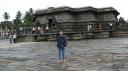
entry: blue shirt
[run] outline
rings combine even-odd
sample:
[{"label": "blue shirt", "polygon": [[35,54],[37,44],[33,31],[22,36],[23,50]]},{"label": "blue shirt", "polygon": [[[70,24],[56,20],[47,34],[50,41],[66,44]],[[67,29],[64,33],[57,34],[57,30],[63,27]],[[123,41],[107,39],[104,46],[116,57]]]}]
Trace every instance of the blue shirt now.
[{"label": "blue shirt", "polygon": [[58,36],[57,42],[57,46],[58,48],[62,48],[67,46],[67,41],[64,36],[60,36],[59,38]]}]

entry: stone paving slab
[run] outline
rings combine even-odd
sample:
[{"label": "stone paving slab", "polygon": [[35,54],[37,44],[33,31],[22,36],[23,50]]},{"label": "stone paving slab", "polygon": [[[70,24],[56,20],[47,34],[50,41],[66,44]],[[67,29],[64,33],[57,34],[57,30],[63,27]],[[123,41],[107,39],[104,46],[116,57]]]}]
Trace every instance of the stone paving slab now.
[{"label": "stone paving slab", "polygon": [[[57,60],[57,53],[56,42],[52,41],[46,42],[29,42],[19,43],[11,45],[9,44],[8,40],[0,40],[0,45],[2,46],[0,49],[0,71],[128,71],[128,42],[128,38],[110,38],[108,39],[96,39],[88,40],[72,41],[68,41],[69,45],[66,49],[66,55],[65,53],[66,58],[66,62],[62,62],[58,63]],[[10,47],[11,46],[13,47]]]}]

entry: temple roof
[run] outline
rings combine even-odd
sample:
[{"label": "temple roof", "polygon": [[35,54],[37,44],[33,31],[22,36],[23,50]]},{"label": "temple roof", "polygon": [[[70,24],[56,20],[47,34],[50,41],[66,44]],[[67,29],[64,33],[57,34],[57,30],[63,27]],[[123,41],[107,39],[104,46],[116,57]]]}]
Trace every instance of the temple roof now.
[{"label": "temple roof", "polygon": [[0,24],[0,26],[5,26],[5,25],[10,27],[15,25],[11,22],[13,21],[2,21]]},{"label": "temple roof", "polygon": [[40,10],[37,11],[33,14],[36,15],[46,14],[53,13],[62,12],[66,11],[75,12],[90,11],[101,12],[107,12],[111,11],[117,13],[115,14],[119,14],[119,12],[115,9],[113,7],[101,8],[95,8],[90,6],[86,7],[78,8],[73,8],[65,6],[63,7],[57,7],[59,8],[49,7],[48,9]]}]

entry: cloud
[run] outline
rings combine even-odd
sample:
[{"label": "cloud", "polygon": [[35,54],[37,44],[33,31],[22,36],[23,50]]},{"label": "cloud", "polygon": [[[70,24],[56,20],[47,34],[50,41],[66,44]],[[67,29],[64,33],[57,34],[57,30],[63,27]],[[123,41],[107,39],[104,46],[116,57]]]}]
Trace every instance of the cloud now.
[{"label": "cloud", "polygon": [[2,16],[4,12],[8,12],[9,13],[11,18],[10,19],[10,20],[14,19],[17,11],[19,10],[23,13],[26,13],[24,12],[30,9],[28,8],[33,8],[34,10],[41,9],[46,9],[48,7],[55,7],[62,6],[66,6],[75,7],[73,8],[79,7],[92,6],[97,8],[106,7],[110,7],[110,6],[115,8],[116,9],[121,13],[120,16],[124,17],[126,20],[128,16],[127,1],[128,0],[0,0],[0,21],[4,19],[3,18]]}]

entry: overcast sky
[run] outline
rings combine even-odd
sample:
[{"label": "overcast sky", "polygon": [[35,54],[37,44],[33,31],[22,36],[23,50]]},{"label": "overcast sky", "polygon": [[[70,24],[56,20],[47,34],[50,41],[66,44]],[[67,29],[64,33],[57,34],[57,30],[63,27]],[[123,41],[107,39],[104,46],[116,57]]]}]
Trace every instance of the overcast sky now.
[{"label": "overcast sky", "polygon": [[10,16],[10,20],[14,19],[17,12],[19,9],[24,15],[25,11],[29,10],[29,8],[33,8],[34,10],[41,9],[45,9],[49,7],[54,7],[65,6],[69,6],[75,8],[88,6],[92,6],[97,8],[108,7],[113,7],[119,11],[120,13],[120,15],[118,15],[124,17],[125,20],[128,19],[128,1],[126,0],[0,0],[0,21],[4,20],[3,19],[3,14],[4,12],[8,12]]}]

